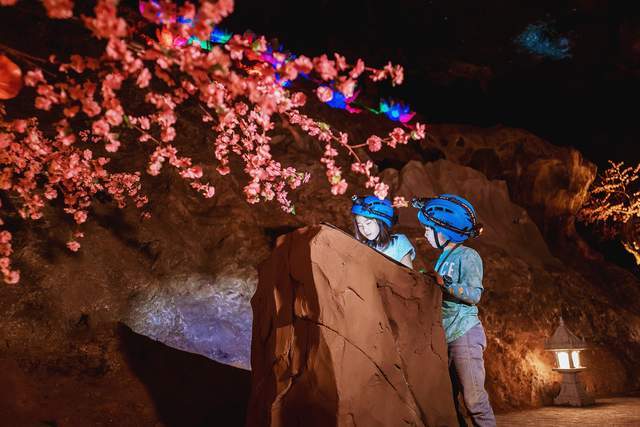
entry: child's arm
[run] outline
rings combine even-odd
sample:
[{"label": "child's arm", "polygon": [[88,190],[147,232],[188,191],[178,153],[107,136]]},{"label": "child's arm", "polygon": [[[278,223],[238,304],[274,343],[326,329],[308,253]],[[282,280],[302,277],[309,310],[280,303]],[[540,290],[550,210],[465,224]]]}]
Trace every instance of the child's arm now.
[{"label": "child's arm", "polygon": [[452,279],[448,276],[444,276],[444,288],[450,295],[459,300],[468,304],[478,304],[480,300],[483,289],[482,285],[483,269],[482,261],[479,255],[475,252],[470,252],[460,262],[460,281],[457,283],[452,283]]},{"label": "child's arm", "polygon": [[409,253],[407,253],[400,261],[402,264],[409,268],[413,268],[412,263],[411,254]]}]

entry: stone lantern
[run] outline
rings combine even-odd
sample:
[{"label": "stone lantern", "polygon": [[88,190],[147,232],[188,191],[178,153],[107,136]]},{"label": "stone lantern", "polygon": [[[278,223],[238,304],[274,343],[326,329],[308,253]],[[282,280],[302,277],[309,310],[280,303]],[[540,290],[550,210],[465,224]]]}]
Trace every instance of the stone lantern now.
[{"label": "stone lantern", "polygon": [[585,406],[594,404],[594,399],[586,393],[584,386],[580,381],[578,374],[587,368],[581,364],[580,357],[580,352],[587,349],[585,341],[579,338],[567,329],[561,316],[560,324],[552,336],[545,342],[545,350],[554,352],[556,360],[556,367],[552,368],[563,375],[560,393],[554,400],[554,404],[559,405]]}]

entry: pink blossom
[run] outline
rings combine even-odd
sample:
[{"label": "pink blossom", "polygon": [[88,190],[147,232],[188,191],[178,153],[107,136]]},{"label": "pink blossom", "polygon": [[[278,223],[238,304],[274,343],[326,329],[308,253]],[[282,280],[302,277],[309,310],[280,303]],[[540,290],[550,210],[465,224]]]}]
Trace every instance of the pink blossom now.
[{"label": "pink blossom", "polygon": [[6,272],[3,270],[4,277],[4,281],[8,284],[15,284],[19,282],[20,278],[20,272],[16,270]]},{"label": "pink blossom", "polygon": [[393,206],[397,208],[404,207],[408,207],[409,205],[408,203],[403,196],[395,196],[393,200]]},{"label": "pink blossom", "polygon": [[144,116],[138,118],[138,122],[140,125],[141,129],[145,130],[149,130],[150,128],[150,121],[148,117]]},{"label": "pink blossom", "polygon": [[46,83],[46,80],[45,80],[41,69],[37,69],[33,70],[26,73],[24,80],[26,86],[35,87],[37,84],[42,83]]},{"label": "pink blossom", "polygon": [[76,105],[72,107],[63,109],[63,114],[68,118],[72,118],[76,116],[76,115],[79,111],[80,107]]},{"label": "pink blossom", "polygon": [[119,140],[115,139],[114,134],[109,134],[108,137],[108,142],[105,146],[106,151],[113,153],[113,152],[117,152],[121,144]]},{"label": "pink blossom", "polygon": [[139,74],[136,80],[136,83],[139,88],[145,88],[149,86],[149,83],[152,77],[152,76],[149,70],[145,66]]},{"label": "pink blossom", "polygon": [[48,187],[44,194],[45,198],[46,198],[49,200],[55,199],[57,196],[58,195],[56,190],[52,187]]},{"label": "pink blossom", "polygon": [[292,95],[291,100],[294,107],[301,107],[305,105],[306,103],[306,95],[301,92],[297,92]]},{"label": "pink blossom", "polygon": [[83,108],[82,106],[83,112],[88,115],[86,116],[93,117],[97,115],[102,111],[99,105],[99,104],[92,99],[86,99],[84,100],[83,101]]},{"label": "pink blossom", "polygon": [[347,79],[343,77],[340,80],[336,85],[337,89],[344,94],[345,97],[349,98],[353,96],[355,88],[356,88],[356,81],[351,79]]},{"label": "pink blossom", "polygon": [[345,193],[348,187],[348,186],[347,182],[343,179],[331,186],[331,193],[334,195],[340,195]]},{"label": "pink blossom", "polygon": [[171,127],[166,127],[168,128],[163,129],[161,133],[161,138],[163,142],[169,142],[174,140],[176,135],[176,133],[175,128]]},{"label": "pink blossom", "polygon": [[113,109],[110,109],[105,112],[105,117],[108,123],[112,126],[117,126],[121,124],[123,120],[123,116],[121,111],[117,111]]},{"label": "pink blossom", "polygon": [[14,120],[12,123],[13,130],[16,132],[21,133],[25,133],[27,129],[28,123],[26,120]]},{"label": "pink blossom", "polygon": [[321,86],[316,89],[316,93],[319,100],[323,102],[329,102],[333,98],[333,94],[332,90],[328,87],[324,86]]},{"label": "pink blossom", "polygon": [[337,66],[340,71],[343,71],[347,69],[347,65],[345,57],[338,54],[339,53],[334,53],[335,61],[335,62]]},{"label": "pink blossom", "polygon": [[87,28],[92,31],[95,36],[99,38],[117,38],[126,36],[127,26],[125,21],[121,18],[117,18],[117,0],[98,0],[98,2],[94,9],[96,17],[94,18],[83,16],[83,20]]},{"label": "pink blossom", "polygon": [[11,233],[5,230],[1,231],[0,232],[0,244],[5,245],[12,241],[12,237]]},{"label": "pink blossom", "polygon": [[204,22],[208,24],[217,24],[234,11],[234,0],[219,0],[216,2],[205,1],[200,4],[199,14],[198,17]]},{"label": "pink blossom", "polygon": [[294,62],[300,72],[302,72],[306,74],[309,74],[313,69],[313,62],[307,57],[303,55],[294,60]]},{"label": "pink blossom", "polygon": [[249,108],[248,107],[245,103],[241,102],[235,104],[235,110],[238,115],[243,116],[247,114]]},{"label": "pink blossom", "polygon": [[87,218],[87,214],[86,211],[79,210],[74,213],[74,221],[75,219],[76,223],[81,224],[85,222]]},{"label": "pink blossom", "polygon": [[389,187],[385,184],[381,182],[379,182],[379,183],[375,185],[374,194],[375,195],[380,199],[384,199],[387,197],[388,193],[388,189]]},{"label": "pink blossom", "polygon": [[252,182],[245,186],[243,190],[245,194],[246,198],[246,200],[250,203],[256,203],[259,201],[260,185],[258,182]]},{"label": "pink blossom", "polygon": [[221,175],[226,175],[230,173],[230,169],[228,166],[224,165],[225,166],[219,166],[216,168],[217,172]]},{"label": "pink blossom", "polygon": [[392,147],[396,147],[395,146],[396,143],[401,144],[407,144],[409,140],[410,136],[401,128],[398,127],[393,129],[393,130],[389,135],[391,139],[391,141],[387,143]]},{"label": "pink blossom", "polygon": [[379,151],[382,147],[382,139],[376,135],[372,135],[366,140],[369,149],[371,152],[375,152]]},{"label": "pink blossom", "polygon": [[74,252],[77,252],[81,246],[77,241],[73,240],[66,242],[66,244],[67,248]]},{"label": "pink blossom", "polygon": [[358,59],[355,66],[353,68],[349,74],[350,78],[355,80],[356,79],[361,75],[365,68],[365,63],[361,60],[363,59]]},{"label": "pink blossom", "polygon": [[372,81],[379,81],[385,79],[387,75],[387,71],[383,69],[381,70],[377,70],[369,76]]},{"label": "pink blossom", "polygon": [[180,175],[184,178],[193,179],[197,179],[202,177],[203,173],[202,168],[199,166],[194,166],[196,167],[188,168],[180,172]]},{"label": "pink blossom", "polygon": [[415,130],[411,133],[411,138],[414,140],[420,140],[425,138],[427,126],[419,123],[420,122],[416,122],[415,126]]},{"label": "pink blossom", "polygon": [[313,63],[315,69],[322,79],[326,81],[329,80],[333,80],[337,76],[338,72],[335,67],[335,62],[328,59],[326,55],[322,55],[321,57],[314,58]]},{"label": "pink blossom", "polygon": [[82,73],[84,71],[85,67],[85,63],[83,59],[80,55],[74,54],[75,55],[71,55],[71,63],[70,65],[72,69],[78,73]]},{"label": "pink blossom", "polygon": [[368,160],[364,163],[358,162],[353,163],[351,166],[351,170],[356,173],[365,174],[363,175],[368,175],[370,174],[370,170],[373,166],[373,162],[372,162]]},{"label": "pink blossom", "polygon": [[399,65],[397,65],[390,74],[392,77],[392,86],[401,85],[403,81],[404,77],[404,73],[403,69],[404,68]]},{"label": "pink blossom", "polygon": [[42,110],[49,111],[51,107],[52,103],[50,98],[43,97],[41,96],[37,96],[35,100],[35,107]]},{"label": "pink blossom", "polygon": [[67,19],[73,16],[73,0],[43,0],[44,5],[47,11],[47,15],[51,18],[62,19]]},{"label": "pink blossom", "polygon": [[104,136],[107,135],[110,129],[110,126],[105,119],[100,119],[98,120],[93,122],[92,127],[92,132],[96,135]]}]

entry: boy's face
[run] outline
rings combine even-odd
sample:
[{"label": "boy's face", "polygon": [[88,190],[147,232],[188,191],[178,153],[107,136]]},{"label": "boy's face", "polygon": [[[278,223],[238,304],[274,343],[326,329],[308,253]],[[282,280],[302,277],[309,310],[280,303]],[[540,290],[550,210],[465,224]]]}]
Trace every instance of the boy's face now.
[{"label": "boy's face", "polygon": [[[424,235],[427,240],[432,247],[438,249],[438,246],[435,239],[435,234],[433,228],[429,227],[425,227],[425,233]],[[442,235],[442,233],[436,233],[438,234],[438,238],[440,243],[444,243],[446,240],[446,236]]]},{"label": "boy's face", "polygon": [[366,238],[369,240],[373,240],[377,238],[380,231],[378,223],[373,219],[365,217],[360,215],[356,215],[356,221],[359,232]]}]

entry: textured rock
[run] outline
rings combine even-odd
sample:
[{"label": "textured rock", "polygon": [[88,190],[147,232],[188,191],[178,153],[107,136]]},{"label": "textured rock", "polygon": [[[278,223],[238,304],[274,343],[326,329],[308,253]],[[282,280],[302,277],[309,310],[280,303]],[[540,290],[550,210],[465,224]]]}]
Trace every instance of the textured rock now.
[{"label": "textured rock", "polygon": [[[529,263],[541,266],[548,264],[558,264],[557,260],[552,257],[542,236],[525,209],[513,203],[510,199],[506,183],[502,181],[490,181],[481,173],[471,168],[459,166],[447,160],[439,160],[431,163],[409,162],[400,173],[394,170],[386,170],[383,175],[392,185],[391,189],[393,194],[410,197],[430,197],[444,193],[457,194],[468,199],[478,212],[479,221],[483,226],[482,241],[500,248],[506,248],[515,256],[524,259]],[[399,209],[399,225],[421,229],[413,208]]]},{"label": "textured rock", "polygon": [[383,150],[371,156],[378,162],[399,169],[410,160],[429,161],[443,158],[455,163],[471,167],[481,172],[490,179],[500,179],[506,182],[509,195],[513,203],[525,208],[542,232],[546,240],[566,251],[578,249],[584,257],[593,258],[598,257],[579,236],[575,229],[575,215],[586,199],[589,188],[596,176],[596,166],[584,158],[579,151],[572,148],[555,146],[525,130],[498,126],[490,128],[451,124],[433,124],[425,141],[400,147],[396,150]]},{"label": "textured rock", "polygon": [[249,370],[251,323],[251,311],[248,298],[255,292],[256,274],[255,269],[232,268],[222,272],[214,279],[192,275],[182,277],[174,277],[165,287],[152,289],[139,295],[130,303],[131,309],[124,321],[135,331],[178,349],[204,355],[213,360]]},{"label": "textured rock", "polygon": [[[218,191],[214,199],[204,200],[171,172],[157,177],[145,177],[154,216],[142,223],[135,208],[120,210],[98,202],[83,229],[86,235],[79,253],[71,253],[63,246],[70,233],[68,219],[54,211],[42,221],[26,223],[8,220],[15,232],[16,265],[24,274],[19,287],[0,287],[0,334],[3,338],[0,357],[21,370],[10,377],[13,389],[35,390],[33,384],[61,384],[58,401],[72,408],[76,389],[87,393],[77,397],[79,412],[91,418],[91,394],[99,394],[112,413],[125,413],[129,418],[154,419],[153,403],[127,362],[116,327],[119,321],[126,322],[134,331],[182,349],[237,366],[249,367],[249,299],[257,281],[256,266],[268,256],[277,236],[306,225],[327,221],[350,231],[350,198],[331,196],[322,166],[312,162],[310,153],[284,141],[273,149],[278,159],[312,173],[313,179],[293,195],[298,215],[286,215],[273,205],[247,205],[242,196],[242,175],[219,178],[211,168],[206,169]],[[574,332],[586,338],[593,347],[585,356],[589,369],[583,374],[588,390],[597,394],[618,393],[639,388],[640,350],[640,287],[637,277],[613,265],[601,261],[588,262],[576,252],[576,264],[558,263],[541,242],[535,226],[514,201],[509,182],[489,181],[476,171],[450,161],[408,165],[406,171],[401,168],[404,161],[399,157],[399,171],[385,170],[397,193],[400,186],[418,196],[448,190],[465,193],[478,207],[480,217],[488,227],[483,237],[472,243],[484,259],[486,291],[479,308],[490,341],[486,354],[489,393],[497,410],[539,405],[551,399],[559,378],[551,369],[552,356],[542,350],[542,343],[555,328],[560,313]],[[425,243],[422,231],[408,212],[402,212],[400,230],[408,235],[417,248],[416,268],[431,268],[438,254]],[[56,419],[44,393],[27,392],[43,419]],[[350,194],[366,192],[349,173]],[[498,153],[498,137],[484,141],[485,149]],[[198,142],[196,125],[184,131]],[[313,152],[314,142],[303,136],[304,145]],[[230,386],[215,381],[211,390]],[[141,402],[139,408],[127,406],[133,400]],[[487,164],[495,163],[495,157],[486,154]],[[561,248],[554,250],[563,255],[574,253]],[[6,413],[15,414],[11,401]],[[447,149],[434,142],[431,149]],[[409,179],[409,170],[419,179]]]},{"label": "textured rock", "polygon": [[457,425],[448,373],[446,344],[440,318],[441,294],[437,285],[423,276],[399,265],[338,230],[323,226],[303,229],[280,238],[271,258],[261,265],[258,289],[252,300],[254,315],[254,332],[252,344],[252,394],[247,421],[248,426],[351,426],[355,425],[378,426],[406,425],[421,426]]}]

